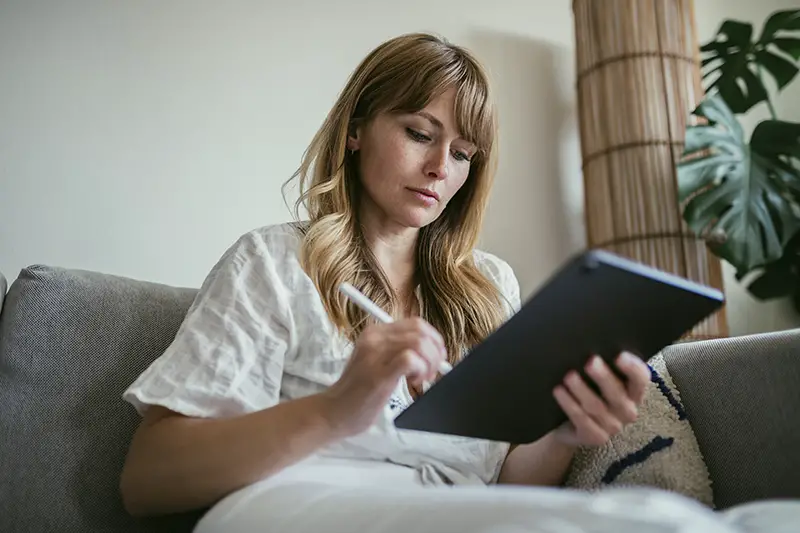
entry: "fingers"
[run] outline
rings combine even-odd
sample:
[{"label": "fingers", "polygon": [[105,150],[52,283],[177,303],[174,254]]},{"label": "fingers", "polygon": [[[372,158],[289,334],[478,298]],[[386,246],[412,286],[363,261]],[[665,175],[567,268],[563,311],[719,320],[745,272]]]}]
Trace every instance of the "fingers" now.
[{"label": "fingers", "polygon": [[608,405],[611,412],[616,418],[624,424],[635,422],[638,414],[637,401],[630,397],[629,393],[622,381],[614,374],[606,363],[598,356],[594,356],[586,366],[587,373],[598,386],[604,399]]},{"label": "fingers", "polygon": [[582,407],[577,399],[576,400],[564,386],[560,385],[555,388],[553,393],[557,402],[572,423],[579,442],[590,445],[600,445],[606,442],[610,435],[592,419],[589,415]]},{"label": "fingers", "polygon": [[445,358],[445,354],[436,341],[427,335],[421,335],[417,332],[409,331],[404,334],[398,339],[400,349],[409,349],[415,352],[424,362],[426,367],[425,372],[418,376],[426,380],[430,380],[434,378],[438,372],[440,364]]},{"label": "fingers", "polygon": [[647,387],[651,379],[651,373],[649,368],[646,363],[634,355],[624,352],[617,359],[616,366],[628,377],[627,393],[630,399],[637,404],[641,403],[645,396]]},{"label": "fingers", "polygon": [[599,394],[591,388],[578,372],[573,371],[568,373],[563,383],[554,390],[554,397],[570,419],[571,431],[577,442],[588,445],[599,445],[604,443],[612,436],[620,432],[626,424],[634,422],[638,415],[638,405],[643,401],[650,378],[650,370],[644,361],[632,354],[623,352],[615,362],[617,366],[627,379],[627,384],[620,379],[600,357],[594,356],[586,366],[587,375],[599,387]]},{"label": "fingers", "polygon": [[446,348],[444,340],[441,334],[430,323],[423,319],[418,317],[415,317],[398,322],[398,328],[428,338],[435,343],[438,348],[443,354],[446,358]]},{"label": "fingers", "polygon": [[429,371],[429,367],[426,361],[415,351],[410,349],[405,349],[390,359],[390,364],[395,374],[408,376],[416,380],[420,376],[426,376]]},{"label": "fingers", "polygon": [[447,352],[442,335],[430,324],[422,318],[413,318],[398,322],[395,331],[396,335],[393,339],[405,347],[417,350],[423,356],[430,360],[434,368],[438,368],[438,363],[447,358]]},{"label": "fingers", "polygon": [[[564,381],[565,386],[585,414],[608,435],[613,435],[621,431],[623,426],[622,421],[611,413],[605,401],[590,388],[577,372],[573,371],[567,375]],[[577,427],[579,422],[573,420]]]},{"label": "fingers", "polygon": [[447,355],[442,336],[428,323],[421,319],[409,319],[382,326],[384,330],[382,337],[377,340],[381,349],[386,355],[385,363],[391,367],[392,371],[418,381],[429,381],[435,378],[439,370],[440,363],[446,359]]}]

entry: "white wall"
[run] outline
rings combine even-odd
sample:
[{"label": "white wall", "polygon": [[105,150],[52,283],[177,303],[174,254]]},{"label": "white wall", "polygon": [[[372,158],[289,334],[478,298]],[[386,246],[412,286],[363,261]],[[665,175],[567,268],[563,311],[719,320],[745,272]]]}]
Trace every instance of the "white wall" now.
[{"label": "white wall", "polygon": [[[552,0],[538,4],[513,0],[368,1],[364,0],[272,2],[256,0],[140,0],[135,2],[0,0],[0,268],[11,280],[26,264],[43,263],[96,270],[178,285],[197,286],[218,256],[241,233],[257,226],[287,220],[289,216],[279,186],[293,173],[307,144],[355,64],[380,41],[414,29],[435,31],[471,48],[487,65],[495,80],[501,115],[501,169],[484,235],[484,247],[507,258],[516,269],[526,294],[534,290],[566,256],[583,245],[582,191],[574,96],[573,24],[570,0]],[[701,40],[711,37],[723,16],[756,20],[790,1],[699,0],[696,7]],[[733,286],[730,312],[733,332],[774,328],[779,324]],[[559,221],[556,232],[544,231],[545,220]]]}]

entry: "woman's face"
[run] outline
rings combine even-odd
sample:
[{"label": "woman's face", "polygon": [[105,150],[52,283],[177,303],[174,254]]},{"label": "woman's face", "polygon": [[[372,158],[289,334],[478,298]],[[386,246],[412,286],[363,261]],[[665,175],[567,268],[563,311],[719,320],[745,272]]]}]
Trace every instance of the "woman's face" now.
[{"label": "woman's face", "polygon": [[380,115],[357,131],[355,136],[348,139],[348,149],[358,151],[360,176],[364,191],[361,208],[362,219],[385,226],[420,228],[429,224],[439,217],[451,199],[464,184],[470,172],[470,161],[477,147],[461,137],[455,119],[455,91],[451,89],[433,101],[421,111],[406,115]]}]

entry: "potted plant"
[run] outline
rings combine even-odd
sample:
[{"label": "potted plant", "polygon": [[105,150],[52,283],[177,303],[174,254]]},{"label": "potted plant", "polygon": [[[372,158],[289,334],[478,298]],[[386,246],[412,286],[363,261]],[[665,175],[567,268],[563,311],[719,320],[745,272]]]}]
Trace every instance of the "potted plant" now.
[{"label": "potted plant", "polygon": [[[796,78],[800,56],[800,9],[774,12],[766,21],[756,40],[751,23],[725,19],[713,40],[701,46],[703,79],[707,81],[707,96],[692,114],[700,118],[699,123],[687,126],[683,154],[677,168],[678,188],[683,217],[692,231],[706,239],[712,253],[730,263],[736,270],[736,277],[740,282],[749,276],[748,291],[760,300],[791,296],[796,310],[800,311],[800,123],[780,120],[777,115],[766,83],[768,74],[774,81],[775,91],[780,92]],[[768,108],[770,117],[756,125],[748,140],[736,116],[747,112],[761,103]]]}]

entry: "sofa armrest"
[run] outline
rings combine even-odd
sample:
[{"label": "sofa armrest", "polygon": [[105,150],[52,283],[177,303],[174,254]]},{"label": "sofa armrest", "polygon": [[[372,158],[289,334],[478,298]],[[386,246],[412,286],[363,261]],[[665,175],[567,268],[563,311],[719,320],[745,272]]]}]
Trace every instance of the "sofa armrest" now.
[{"label": "sofa armrest", "polygon": [[767,498],[800,497],[800,362],[800,329],[696,342],[675,344],[664,351],[664,358],[678,390],[712,478],[715,503],[718,508],[726,508],[739,503]]},{"label": "sofa armrest", "polygon": [[7,284],[6,278],[4,277],[2,272],[0,272],[0,313],[2,312],[3,304],[8,287]]}]

